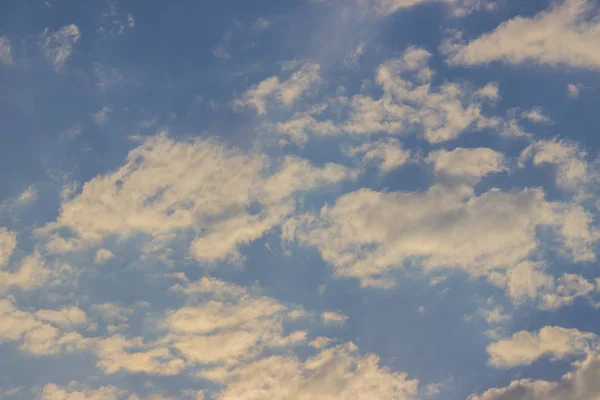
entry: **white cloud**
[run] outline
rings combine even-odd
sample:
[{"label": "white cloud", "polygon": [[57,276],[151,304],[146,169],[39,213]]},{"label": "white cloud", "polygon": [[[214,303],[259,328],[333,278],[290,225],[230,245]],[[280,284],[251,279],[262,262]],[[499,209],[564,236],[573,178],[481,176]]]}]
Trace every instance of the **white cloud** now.
[{"label": "white cloud", "polygon": [[510,316],[506,314],[501,306],[496,306],[489,309],[480,309],[479,312],[481,314],[488,324],[500,324],[505,322],[509,320]]},{"label": "white cloud", "polygon": [[359,69],[359,60],[363,55],[365,51],[365,47],[366,47],[365,43],[361,42],[351,51],[345,54],[342,60],[342,65],[346,68],[355,71]]},{"label": "white cloud", "polygon": [[0,270],[7,264],[17,245],[17,241],[16,234],[4,227],[0,227]]},{"label": "white cloud", "polygon": [[591,354],[583,361],[573,363],[574,370],[565,374],[560,380],[553,382],[552,381],[524,379],[512,381],[509,386],[502,388],[494,388],[488,390],[480,396],[470,396],[468,400],[562,400],[566,399],[573,400],[594,400],[600,392],[600,380],[596,379],[600,371],[600,356],[597,354]]},{"label": "white cloud", "polygon": [[600,24],[598,20],[598,9],[594,2],[589,0],[565,0],[530,18],[518,16],[499,25],[494,31],[485,34],[465,45],[457,43],[452,39],[448,40],[442,45],[442,49],[448,56],[447,61],[452,65],[470,65],[487,64],[493,61],[501,61],[512,64],[520,64],[528,61],[540,64],[555,65],[562,64],[581,68],[600,69],[600,55],[597,50],[597,44],[600,40]]},{"label": "white cloud", "polygon": [[543,295],[541,307],[546,309],[553,310],[572,303],[577,297],[585,296],[592,292],[596,289],[594,284],[588,281],[582,277],[574,274],[565,274],[557,280],[557,284],[554,290]]},{"label": "white cloud", "polygon": [[547,123],[551,122],[551,120],[548,116],[544,114],[542,108],[540,107],[535,107],[530,110],[521,112],[521,118],[527,119],[528,120],[533,123]]},{"label": "white cloud", "polygon": [[393,400],[403,400],[416,399],[418,383],[416,380],[408,380],[406,374],[392,372],[387,367],[378,367],[379,359],[373,353],[360,358],[356,345],[348,343],[324,350],[303,362],[294,357],[275,356],[267,357],[253,363],[246,364],[228,371],[222,371],[218,381],[227,384],[225,388],[216,398],[222,400],[243,400],[280,399],[288,397],[292,392],[297,399],[318,399],[323,400],[346,399],[364,399],[377,398]]},{"label": "white cloud", "polygon": [[482,9],[492,9],[494,6],[494,2],[489,0],[357,0],[358,4],[379,14],[385,16],[390,15],[401,10],[411,8],[419,5],[441,3],[447,6],[453,16],[460,17]]},{"label": "white cloud", "polygon": [[309,90],[321,82],[320,71],[320,65],[309,62],[293,62],[286,65],[282,68],[282,72],[293,71],[286,80],[280,81],[278,77],[274,76],[268,78],[244,92],[240,97],[235,100],[234,105],[237,108],[250,107],[256,109],[258,115],[267,113],[268,103],[271,99],[275,99],[281,104],[289,108],[305,94]]},{"label": "white cloud", "polygon": [[[60,215],[55,223],[48,225],[38,232],[48,234],[60,227],[70,228],[78,237],[66,240],[58,236],[48,236],[55,251],[78,250],[82,244],[96,242],[110,234],[128,237],[136,233],[144,233],[154,237],[194,229],[196,234],[191,246],[191,252],[196,259],[210,262],[225,258],[240,259],[237,246],[254,240],[275,226],[295,209],[294,195],[319,187],[355,177],[355,172],[334,164],[327,164],[322,168],[318,168],[299,158],[288,157],[278,160],[268,160],[264,155],[255,153],[245,154],[238,150],[226,147],[217,141],[198,138],[189,142],[175,142],[162,134],[148,139],[140,146],[130,152],[124,166],[112,173],[97,177],[86,183],[78,196],[63,203]],[[250,212],[251,206],[257,206],[259,212]]]},{"label": "white cloud", "polygon": [[128,27],[130,28],[134,28],[135,26],[135,21],[133,15],[129,14],[128,13],[127,19],[128,23]]},{"label": "white cloud", "polygon": [[37,398],[41,400],[117,400],[124,399],[128,392],[109,385],[100,387],[97,389],[91,389],[75,382],[72,382],[66,387],[59,386],[53,383],[46,384],[39,394],[38,392]]},{"label": "white cloud", "polygon": [[47,268],[45,263],[41,256],[37,253],[27,257],[20,261],[18,269],[13,271],[9,270],[0,270],[0,294],[12,288],[18,288],[22,290],[29,291],[38,288],[48,280],[51,275],[51,271]]},{"label": "white cloud", "polygon": [[11,45],[10,40],[4,37],[0,37],[0,63],[7,65],[12,65],[13,61],[11,49]]},{"label": "white cloud", "polygon": [[35,316],[39,319],[46,322],[67,330],[86,325],[87,323],[87,316],[85,312],[75,305],[70,307],[65,307],[58,310],[39,310],[35,312]]},{"label": "white cloud", "polygon": [[489,83],[480,89],[476,91],[476,95],[479,97],[493,101],[496,101],[500,99],[499,91],[499,87],[498,83]]},{"label": "white cloud", "polygon": [[571,98],[576,98],[579,96],[580,92],[580,86],[582,85],[576,84],[568,84],[567,87],[567,95]]},{"label": "white cloud", "polygon": [[97,250],[94,258],[94,262],[97,264],[102,264],[114,257],[114,254],[108,249],[102,248]]},{"label": "white cloud", "polygon": [[100,125],[104,124],[108,119],[109,112],[113,112],[112,111],[109,107],[104,106],[104,107],[92,115],[97,124]]},{"label": "white cloud", "polygon": [[[11,342],[15,341],[19,343],[19,349],[24,352],[41,355],[56,354],[60,352],[74,352],[84,350],[87,344],[86,339],[76,332],[68,330],[74,325],[81,323],[81,314],[75,309],[65,309],[60,311],[40,310],[36,313],[19,310],[10,300],[2,299],[0,303],[0,315],[2,322],[0,326],[0,342]],[[66,318],[68,316],[75,317],[75,321],[70,323]],[[61,330],[62,326],[68,329],[65,331]],[[44,322],[45,319],[51,323]]]},{"label": "white cloud", "polygon": [[[303,144],[307,141],[309,133],[320,135],[355,134],[364,134],[369,135],[384,132],[394,136],[418,132],[432,144],[452,140],[467,132],[488,129],[497,130],[501,124],[496,120],[485,117],[482,113],[483,102],[494,103],[499,99],[498,86],[494,83],[488,84],[481,88],[474,88],[449,81],[435,87],[433,80],[434,72],[428,65],[431,54],[422,48],[410,47],[399,57],[385,61],[378,67],[375,80],[383,94],[378,98],[362,93],[351,97],[339,96],[295,114],[289,120],[270,125],[276,132],[289,137],[298,144]],[[328,119],[316,119],[328,109],[335,110],[345,118],[341,121]]]},{"label": "white cloud", "polygon": [[408,162],[411,156],[411,152],[403,147],[397,139],[390,138],[347,148],[344,152],[348,157],[355,157],[362,154],[362,159],[365,164],[374,164],[380,170],[380,174],[386,174],[398,168]]},{"label": "white cloud", "polygon": [[[586,159],[587,154],[577,144],[566,141],[556,140],[551,140],[545,141],[541,140],[536,142],[532,145],[531,150],[534,165],[553,164],[556,166],[556,183],[558,187],[568,191],[576,191],[585,189],[585,185],[597,178],[595,174],[590,168]],[[528,154],[524,153],[524,158]]]},{"label": "white cloud", "polygon": [[321,317],[324,323],[328,324],[332,324],[336,325],[339,324],[341,325],[345,323],[348,318],[347,316],[340,313],[334,312],[332,311],[322,312]]},{"label": "white cloud", "polygon": [[157,343],[147,343],[143,338],[139,337],[128,339],[120,335],[117,335],[99,340],[95,345],[95,353],[98,358],[97,365],[100,368],[107,374],[114,374],[120,371],[125,371],[135,373],[143,373],[157,375],[174,375],[180,372],[185,366],[185,362],[175,356],[171,350]]},{"label": "white cloud", "polygon": [[505,163],[503,154],[488,148],[456,148],[450,151],[440,150],[429,153],[427,161],[433,164],[436,172],[449,176],[481,178],[492,173],[502,172],[507,170]]},{"label": "white cloud", "polygon": [[34,201],[37,200],[38,196],[38,192],[36,188],[32,185],[30,185],[19,195],[18,200],[19,202],[24,203],[29,203]]},{"label": "white cloud", "polygon": [[569,329],[551,326],[546,326],[537,333],[532,333],[524,331],[517,332],[510,338],[506,339],[490,344],[487,348],[490,358],[489,363],[496,367],[511,367],[521,365],[527,365],[532,363],[541,357],[548,356],[560,359],[576,354],[584,354],[590,351],[590,341],[596,338],[595,334],[588,333],[583,333],[575,329]]},{"label": "white cloud", "polygon": [[66,63],[66,62],[71,55],[74,45],[79,41],[81,35],[79,28],[74,24],[64,26],[55,32],[45,29],[42,36],[42,44],[45,55],[52,63],[57,71]]},{"label": "white cloud", "polygon": [[318,215],[304,217],[295,232],[301,242],[312,245],[319,249],[324,259],[334,266],[336,275],[359,278],[363,285],[390,283],[376,278],[384,277],[388,270],[400,267],[411,260],[418,261],[426,268],[454,267],[464,269],[475,275],[485,275],[495,268],[509,268],[526,259],[537,246],[536,231],[538,226],[554,226],[559,228],[564,222],[560,207],[545,200],[541,189],[530,189],[505,193],[495,189],[477,196],[469,187],[461,186],[448,188],[436,185],[423,192],[398,192],[382,193],[364,189],[343,196],[331,207],[325,206]]}]

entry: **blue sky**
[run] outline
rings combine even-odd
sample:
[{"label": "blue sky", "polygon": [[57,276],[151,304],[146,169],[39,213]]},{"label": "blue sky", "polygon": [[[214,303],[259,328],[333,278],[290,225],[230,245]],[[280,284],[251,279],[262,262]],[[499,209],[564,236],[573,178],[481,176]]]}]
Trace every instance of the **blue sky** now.
[{"label": "blue sky", "polygon": [[600,9],[593,0],[521,1],[509,0],[339,0],[181,2],[24,0],[0,5],[0,399],[296,399],[593,400],[600,394],[600,275],[597,271],[600,170],[598,156],[600,124],[595,112],[600,100]]}]

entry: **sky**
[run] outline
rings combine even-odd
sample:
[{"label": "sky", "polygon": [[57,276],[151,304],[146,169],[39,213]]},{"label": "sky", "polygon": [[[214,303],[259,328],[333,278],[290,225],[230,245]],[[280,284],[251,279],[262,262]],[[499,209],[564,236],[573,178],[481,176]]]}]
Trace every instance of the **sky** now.
[{"label": "sky", "polygon": [[0,399],[213,400],[596,400],[600,399],[600,200],[600,118],[600,7],[595,0],[243,0],[165,2],[134,0],[26,0],[0,3]]}]

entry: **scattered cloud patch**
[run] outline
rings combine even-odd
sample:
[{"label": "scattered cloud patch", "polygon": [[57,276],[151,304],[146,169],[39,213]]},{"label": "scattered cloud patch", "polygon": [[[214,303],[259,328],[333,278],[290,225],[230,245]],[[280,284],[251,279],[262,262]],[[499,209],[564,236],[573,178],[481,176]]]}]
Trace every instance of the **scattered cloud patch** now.
[{"label": "scattered cloud patch", "polygon": [[549,8],[530,18],[518,16],[501,24],[494,30],[479,37],[465,45],[454,39],[448,39],[442,46],[442,51],[446,53],[448,63],[452,65],[475,65],[488,64],[494,61],[500,61],[511,64],[521,64],[525,62],[555,66],[564,65],[589,69],[600,69],[600,56],[596,50],[597,44],[600,39],[600,24],[598,20],[598,8],[595,2],[587,0],[565,0],[552,4]]}]

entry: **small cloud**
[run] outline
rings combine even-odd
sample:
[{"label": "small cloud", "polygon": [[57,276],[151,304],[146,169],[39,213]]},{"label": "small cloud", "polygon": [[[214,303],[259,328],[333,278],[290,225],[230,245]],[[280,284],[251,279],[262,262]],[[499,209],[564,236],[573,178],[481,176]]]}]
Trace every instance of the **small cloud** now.
[{"label": "small cloud", "polygon": [[222,43],[218,43],[213,49],[213,56],[218,59],[223,60],[230,60],[232,59],[232,55],[227,51],[225,45]]},{"label": "small cloud", "polygon": [[79,41],[81,34],[78,26],[74,24],[69,24],[71,25],[64,26],[55,32],[51,32],[47,27],[42,34],[42,45],[46,58],[51,61],[55,68],[55,70],[59,70],[66,62],[71,55],[74,45]]},{"label": "small cloud", "polygon": [[579,84],[568,84],[567,87],[567,91],[568,97],[572,98],[576,98],[579,96],[580,92],[581,85]]},{"label": "small cloud", "polygon": [[105,106],[102,109],[92,115],[97,124],[100,125],[104,124],[107,120],[108,119],[108,115],[112,110]]},{"label": "small cloud", "polygon": [[423,307],[422,305],[418,307],[417,311],[422,314],[423,312],[424,314],[425,310],[424,305]]},{"label": "small cloud", "polygon": [[253,30],[264,30],[271,26],[272,22],[267,19],[268,18],[261,17],[256,20],[252,26]]},{"label": "small cloud", "polygon": [[328,324],[337,325],[343,325],[348,318],[348,317],[340,313],[334,312],[324,312],[320,315],[324,323]]},{"label": "small cloud", "polygon": [[130,14],[129,13],[127,19],[128,23],[128,27],[130,28],[134,28],[135,26],[135,22],[134,17]]},{"label": "small cloud", "polygon": [[342,62],[345,68],[355,71],[359,69],[359,61],[360,57],[364,54],[365,48],[365,43],[361,42],[351,51],[346,54],[343,59]]},{"label": "small cloud", "polygon": [[533,123],[547,123],[551,122],[550,118],[546,115],[543,112],[542,108],[540,107],[535,107],[531,109],[532,110],[522,112],[520,117],[528,120]]},{"label": "small cloud", "polygon": [[67,130],[62,133],[61,136],[75,137],[80,135],[83,131],[83,127],[81,123],[77,123],[72,126]]},{"label": "small cloud", "polygon": [[438,383],[431,383],[426,386],[424,392],[425,396],[429,397],[439,395],[441,392],[441,388],[442,384]]},{"label": "small cloud", "polygon": [[13,63],[12,55],[11,50],[11,44],[8,38],[0,37],[0,63],[7,65],[12,65]]},{"label": "small cloud", "polygon": [[493,83],[489,83],[487,84],[476,92],[476,95],[481,98],[487,99],[492,101],[496,101],[500,99],[499,91],[499,87],[498,83],[494,82]]},{"label": "small cloud", "polygon": [[95,255],[94,262],[97,264],[103,264],[107,261],[113,258],[114,258],[114,254],[110,250],[103,248],[102,248],[98,250],[97,251]]},{"label": "small cloud", "polygon": [[31,185],[21,193],[18,199],[19,202],[24,203],[28,203],[37,200],[38,196],[38,192],[36,188],[32,185]]}]

